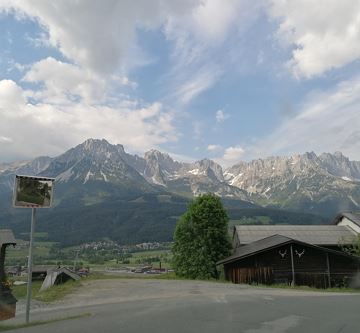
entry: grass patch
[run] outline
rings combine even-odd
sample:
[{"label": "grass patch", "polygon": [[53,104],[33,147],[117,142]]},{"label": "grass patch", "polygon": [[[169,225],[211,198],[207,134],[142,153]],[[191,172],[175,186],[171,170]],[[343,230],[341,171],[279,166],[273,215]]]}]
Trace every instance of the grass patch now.
[{"label": "grass patch", "polygon": [[82,314],[66,317],[42,321],[35,321],[28,324],[22,324],[8,325],[4,325],[0,324],[0,332],[12,330],[16,329],[29,327],[43,325],[57,322],[67,320],[71,320],[78,319],[91,316],[91,313],[85,313],[83,314]]},{"label": "grass patch", "polygon": [[256,287],[255,288],[259,287],[264,288],[285,289],[289,290],[310,291],[324,292],[324,293],[329,292],[333,292],[344,293],[342,292],[349,293],[360,293],[360,289],[350,288],[329,288],[325,289],[306,286],[292,286],[285,284],[262,285],[261,284],[257,285],[253,284],[248,286],[252,287]]},{"label": "grass patch", "polygon": [[200,281],[220,283],[230,283],[232,282],[222,279],[209,279],[205,280],[188,278],[179,276],[174,273],[176,272],[168,272],[170,273],[156,274],[143,274],[139,273],[129,274],[112,274],[94,273],[90,274],[84,281],[88,280],[119,279],[145,279],[166,280],[179,280]]},{"label": "grass patch", "polygon": [[[68,281],[64,284],[56,285],[42,292],[39,291],[42,285],[42,281],[34,281],[32,284],[32,299],[44,302],[52,302],[61,299],[72,292],[81,285],[81,281]],[[12,287],[13,295],[18,299],[26,298],[27,292],[27,284]]]},{"label": "grass patch", "polygon": [[46,302],[52,302],[63,298],[67,295],[71,293],[82,284],[81,283],[80,281],[67,281],[66,283],[58,285],[55,285],[48,289],[42,292],[38,292],[36,296],[34,298],[39,301]]},{"label": "grass patch", "polygon": [[[22,284],[24,285],[14,285],[12,288],[12,292],[14,296],[18,299],[26,298],[27,292],[27,284]],[[37,295],[42,284],[42,281],[33,281],[32,286],[32,296],[33,298]]]}]

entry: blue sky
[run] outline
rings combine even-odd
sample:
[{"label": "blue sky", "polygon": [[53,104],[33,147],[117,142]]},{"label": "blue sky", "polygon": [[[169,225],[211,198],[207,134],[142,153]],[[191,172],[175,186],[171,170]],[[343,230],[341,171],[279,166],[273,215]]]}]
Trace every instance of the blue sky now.
[{"label": "blue sky", "polygon": [[0,163],[46,155],[54,156],[90,137],[106,139],[112,143],[122,143],[129,152],[141,154],[152,148],[171,153],[176,159],[193,160],[209,157],[227,167],[240,161],[276,155],[288,155],[313,151],[317,153],[341,151],[352,159],[360,160],[360,64],[360,4],[357,0],[342,2],[331,0],[325,2],[274,0],[184,0],[180,1],[142,0],[70,1],[52,2],[40,0],[0,0]]}]

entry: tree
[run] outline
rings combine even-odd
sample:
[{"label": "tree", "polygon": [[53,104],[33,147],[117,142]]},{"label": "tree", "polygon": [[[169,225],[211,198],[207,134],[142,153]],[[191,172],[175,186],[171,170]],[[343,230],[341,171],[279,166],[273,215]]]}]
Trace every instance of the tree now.
[{"label": "tree", "polygon": [[218,273],[216,266],[216,262],[230,255],[231,245],[228,232],[228,221],[229,219],[220,199],[213,194],[205,194],[198,197],[191,202],[186,213],[182,215],[177,224],[174,235],[173,256],[173,266],[177,275],[184,277],[201,279],[218,278]]},{"label": "tree", "polygon": [[347,245],[341,244],[340,245],[343,251],[351,255],[360,256],[360,235],[358,235],[354,241],[350,244],[345,244]]}]

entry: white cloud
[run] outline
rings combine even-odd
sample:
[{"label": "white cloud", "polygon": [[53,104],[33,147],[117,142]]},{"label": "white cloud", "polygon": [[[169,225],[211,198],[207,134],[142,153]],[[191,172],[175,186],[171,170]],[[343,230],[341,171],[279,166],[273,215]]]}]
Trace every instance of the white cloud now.
[{"label": "white cloud", "polygon": [[22,88],[17,85],[14,81],[10,80],[1,80],[0,83],[0,108],[2,108],[3,112],[5,112],[10,113],[9,109],[25,104],[26,99],[25,94],[25,92],[23,92]]},{"label": "white cloud", "polygon": [[[169,17],[164,27],[165,37],[174,45],[171,56],[172,68],[169,76],[173,81],[169,88],[172,92],[170,96],[177,96],[182,104],[187,104],[202,93],[215,86],[217,82],[230,67],[230,63],[235,66],[240,64],[239,52],[234,51],[241,37],[252,21],[255,16],[254,12],[259,9],[260,0],[229,0],[225,2],[221,0],[203,0],[193,9],[190,14],[182,17],[176,16]],[[234,58],[232,52],[237,53]]]},{"label": "white cloud", "polygon": [[360,160],[360,114],[359,110],[360,100],[360,76],[355,77],[340,83],[336,87],[326,91],[311,94],[300,109],[298,114],[292,118],[288,118],[270,135],[266,137],[255,145],[252,150],[252,157],[262,157],[270,155],[285,155],[308,151],[314,151],[318,153],[340,151],[354,159]]},{"label": "white cloud", "polygon": [[304,0],[291,1],[287,0],[270,0],[271,5],[269,11],[269,15],[280,22],[278,31],[278,35],[281,40],[290,46],[294,46],[291,59],[288,64],[293,72],[295,76],[309,78],[320,75],[333,68],[339,68],[351,62],[360,58],[360,2],[356,0],[339,1],[335,0],[320,1]]},{"label": "white cloud", "polygon": [[1,80],[0,85],[0,133],[3,138],[12,138],[12,145],[3,145],[1,151],[1,159],[6,160],[34,157],[39,155],[58,154],[90,137],[99,138],[104,138],[114,143],[122,143],[132,151],[144,151],[165,142],[177,141],[177,133],[173,125],[173,116],[171,112],[166,112],[160,103],[155,103],[141,107],[125,107],[120,104],[113,106],[109,106],[94,104],[87,104],[80,101],[72,102],[70,98],[67,103],[57,104],[43,103],[42,101],[32,104],[29,99],[33,94],[24,90],[14,82],[10,80]]},{"label": "white cloud", "polygon": [[211,40],[221,41],[226,37],[231,26],[238,17],[239,10],[241,6],[245,1],[233,0],[227,0],[225,5],[224,0],[204,0],[193,12],[193,18],[194,30],[202,40],[204,38]]},{"label": "white cloud", "polygon": [[222,147],[220,145],[214,144],[210,144],[209,146],[208,144],[207,150],[211,152],[220,150]]},{"label": "white cloud", "polygon": [[81,68],[78,66],[62,62],[50,57],[48,57],[32,65],[30,69],[21,80],[34,83],[42,83],[45,88],[36,93],[34,97],[39,98],[44,102],[51,103],[59,103],[64,102],[69,103],[76,98],[80,98],[88,102],[94,101],[101,102],[105,97],[105,91],[106,85],[105,80],[92,72]]},{"label": "white cloud", "polygon": [[126,57],[128,49],[135,41],[136,29],[140,27],[150,29],[158,27],[170,16],[180,16],[191,11],[200,2],[196,0],[171,1],[155,0],[142,0],[138,1],[126,0],[119,1],[115,0],[98,1],[80,0],[76,1],[70,0],[64,0],[57,2],[38,0],[1,0],[0,5],[0,10],[15,10],[19,18],[27,16],[35,19],[43,26],[46,33],[40,36],[40,43],[46,43],[46,37],[50,45],[57,48],[68,58],[72,60],[77,64],[101,73],[111,73],[118,68]]},{"label": "white cloud", "polygon": [[215,117],[217,122],[219,123],[223,122],[231,116],[227,114],[222,110],[218,110],[216,113]]},{"label": "white cloud", "polygon": [[3,143],[7,143],[5,144],[12,143],[13,141],[13,139],[9,137],[4,136],[0,136],[0,144]]},{"label": "white cloud", "polygon": [[219,74],[216,70],[206,69],[207,70],[200,71],[194,75],[190,75],[190,79],[182,83],[176,90],[175,96],[179,99],[182,104],[186,104],[205,91],[214,85]]},{"label": "white cloud", "polygon": [[171,0],[167,1],[159,0],[142,0],[138,1],[126,0],[121,1],[115,0],[97,1],[81,0],[77,1],[65,0],[55,4],[44,0],[0,0],[0,10],[14,11],[18,18],[29,17],[39,22],[43,29],[36,37],[27,36],[33,45],[38,46],[54,47],[81,69],[103,75],[111,75],[115,72],[127,73],[134,66],[146,64],[149,60],[144,58],[144,54],[141,46],[137,44],[136,34],[139,29],[155,29],[162,27],[167,39],[174,42],[172,83],[166,87],[172,91],[168,95],[176,97],[181,104],[187,104],[196,97],[213,86],[221,75],[222,71],[221,66],[211,61],[212,55],[208,51],[214,47],[221,47],[221,43],[228,38],[230,29],[244,19],[241,16],[250,0],[228,0],[225,6],[222,0]]},{"label": "white cloud", "polygon": [[215,159],[219,164],[226,166],[230,166],[240,162],[245,153],[245,149],[240,146],[236,145],[238,146],[233,146],[226,148],[222,157]]}]

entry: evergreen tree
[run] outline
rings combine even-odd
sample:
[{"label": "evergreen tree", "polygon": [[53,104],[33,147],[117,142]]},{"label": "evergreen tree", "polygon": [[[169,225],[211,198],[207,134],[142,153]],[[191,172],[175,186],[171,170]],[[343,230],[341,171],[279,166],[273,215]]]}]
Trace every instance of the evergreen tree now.
[{"label": "evergreen tree", "polygon": [[173,266],[177,275],[184,277],[201,279],[218,278],[218,273],[216,266],[216,262],[230,255],[231,245],[228,232],[228,221],[229,219],[220,199],[213,194],[205,194],[198,197],[192,201],[186,213],[181,216],[176,227],[174,235],[173,258]]}]

